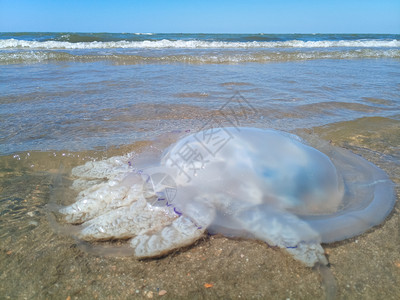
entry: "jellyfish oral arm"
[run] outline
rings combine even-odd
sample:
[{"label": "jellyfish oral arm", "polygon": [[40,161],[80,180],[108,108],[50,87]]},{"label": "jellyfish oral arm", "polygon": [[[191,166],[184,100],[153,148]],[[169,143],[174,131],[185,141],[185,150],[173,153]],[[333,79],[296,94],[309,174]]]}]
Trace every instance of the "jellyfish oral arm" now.
[{"label": "jellyfish oral arm", "polygon": [[205,228],[200,227],[190,219],[184,216],[181,216],[175,220],[168,226],[153,234],[145,234],[137,236],[131,240],[130,244],[135,250],[135,256],[138,258],[148,258],[161,256],[170,252],[175,249],[187,246],[192,244],[204,234]]},{"label": "jellyfish oral arm", "polygon": [[312,267],[318,263],[325,265],[328,264],[324,251],[320,244],[320,235],[312,229],[308,224],[300,219],[296,216],[287,212],[278,210],[268,205],[258,205],[239,212],[236,217],[241,223],[244,228],[258,239],[265,241],[271,246],[277,246],[284,249],[292,255],[297,260],[301,261],[307,266]]},{"label": "jellyfish oral arm", "polygon": [[[185,207],[185,213],[181,213],[176,207],[172,208],[175,213],[179,215],[171,224],[152,234],[146,234],[138,235],[132,239],[130,244],[135,250],[135,256],[139,258],[155,257],[164,255],[176,249],[190,245],[203,236],[205,232],[215,217],[215,208],[208,203],[204,203],[200,201],[194,201]],[[179,204],[179,197],[177,201]]]}]

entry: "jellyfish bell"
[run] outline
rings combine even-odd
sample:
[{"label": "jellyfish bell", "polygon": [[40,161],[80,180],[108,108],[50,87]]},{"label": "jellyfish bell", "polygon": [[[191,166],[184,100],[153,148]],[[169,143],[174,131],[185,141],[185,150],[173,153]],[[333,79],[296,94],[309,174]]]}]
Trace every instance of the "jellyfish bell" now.
[{"label": "jellyfish bell", "polygon": [[[305,144],[297,136],[273,130],[266,130],[251,128],[224,128],[214,133],[208,133],[214,137],[207,138],[204,131],[183,139],[174,145],[163,157],[161,164],[170,169],[176,169],[178,173],[176,177],[184,187],[188,185],[206,187],[210,191],[235,195],[237,201],[255,204],[266,203],[296,213],[324,213],[335,212],[340,204],[344,192],[342,178],[327,155]],[[213,149],[212,139],[218,139],[223,130],[231,133],[231,138],[218,149]],[[193,153],[191,157],[182,155],[184,151]]]},{"label": "jellyfish bell", "polygon": [[158,164],[147,165],[138,158],[132,162],[128,157],[116,157],[103,161],[88,163],[72,170],[76,180],[91,181],[106,177],[107,181],[93,184],[81,191],[75,203],[60,209],[68,223],[83,223],[79,238],[89,240],[131,238],[130,244],[139,258],[163,255],[174,249],[189,245],[201,237],[206,230],[231,236],[252,237],[287,250],[296,259],[308,266],[327,263],[320,243],[341,240],[361,233],[383,221],[395,204],[393,184],[382,170],[351,152],[322,143],[320,149],[313,148],[297,136],[273,130],[231,127],[205,130],[183,137],[164,151]]},{"label": "jellyfish bell", "polygon": [[344,193],[339,206],[337,210],[330,214],[310,215],[303,216],[305,221],[320,234],[322,243],[327,243],[334,242],[350,238],[363,233],[372,227],[381,224],[392,210],[395,204],[394,184],[383,170],[359,156],[347,150],[335,147],[331,147],[330,152],[330,158],[341,176],[344,184]]}]

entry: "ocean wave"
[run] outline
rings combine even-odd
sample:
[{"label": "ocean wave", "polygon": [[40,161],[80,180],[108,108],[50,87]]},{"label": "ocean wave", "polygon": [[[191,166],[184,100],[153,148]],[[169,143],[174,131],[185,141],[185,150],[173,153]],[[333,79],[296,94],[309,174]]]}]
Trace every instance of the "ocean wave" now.
[{"label": "ocean wave", "polygon": [[400,47],[400,40],[395,39],[389,40],[343,40],[331,41],[327,40],[323,41],[303,41],[299,40],[259,42],[261,41],[241,42],[211,41],[195,40],[169,40],[165,39],[161,40],[129,41],[94,41],[80,42],[58,41],[35,41],[12,39],[4,39],[0,41],[0,49],[83,49],[111,49],[115,48],[132,49],[141,49],[145,48],[156,49],[172,48],[181,49],[235,49],[258,48],[334,48],[338,47],[347,48],[396,48]]},{"label": "ocean wave", "polygon": [[0,52],[0,64],[36,63],[57,62],[65,61],[82,62],[107,61],[117,64],[160,64],[175,63],[198,64],[228,64],[251,63],[260,63],[309,60],[328,59],[357,59],[400,58],[400,49],[355,49],[357,50],[335,51],[268,51],[254,51],[250,53],[242,52],[214,52],[199,54],[188,54],[151,56],[147,56],[124,54],[87,54],[77,55],[61,51],[44,51],[40,50],[30,51],[20,51],[16,52],[8,51]]}]

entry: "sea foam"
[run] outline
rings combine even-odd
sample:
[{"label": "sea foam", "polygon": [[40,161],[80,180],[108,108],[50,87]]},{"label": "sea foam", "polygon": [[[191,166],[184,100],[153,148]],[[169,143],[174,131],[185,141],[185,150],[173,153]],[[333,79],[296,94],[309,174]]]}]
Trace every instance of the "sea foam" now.
[{"label": "sea foam", "polygon": [[210,41],[194,40],[169,40],[165,39],[161,40],[129,41],[113,41],[101,42],[97,41],[89,42],[78,42],[74,43],[63,41],[33,41],[13,39],[0,40],[0,49],[97,49],[120,48],[148,48],[161,49],[166,48],[189,49],[218,49],[222,48],[229,49],[264,48],[333,48],[337,47],[352,48],[395,48],[400,47],[400,41],[395,39],[391,40],[358,40],[318,41],[303,41],[299,40],[258,42],[260,41],[244,42]]},{"label": "sea foam", "polygon": [[272,51],[264,49],[254,50],[250,52],[225,50],[220,53],[210,53],[206,50],[199,53],[188,53],[184,54],[168,53],[161,56],[156,53],[143,55],[121,54],[112,54],[93,53],[77,54],[67,53],[67,48],[63,51],[53,51],[48,49],[42,50],[37,50],[29,49],[21,51],[9,50],[0,53],[0,64],[35,63],[62,61],[88,62],[99,61],[110,61],[117,64],[139,64],[158,63],[162,64],[173,63],[198,64],[228,64],[251,63],[259,63],[312,60],[325,59],[367,59],[390,58],[400,58],[400,49],[382,48],[365,48],[361,49],[349,49],[340,51],[334,50],[329,51],[325,50],[319,50],[301,51],[294,49],[290,51]]}]

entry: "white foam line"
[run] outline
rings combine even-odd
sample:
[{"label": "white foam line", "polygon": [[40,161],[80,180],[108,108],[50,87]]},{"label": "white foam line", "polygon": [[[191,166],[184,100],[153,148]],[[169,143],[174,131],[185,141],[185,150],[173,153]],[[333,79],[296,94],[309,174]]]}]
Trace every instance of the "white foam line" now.
[{"label": "white foam line", "polygon": [[230,48],[238,48],[242,49],[249,48],[323,48],[340,47],[363,48],[375,48],[388,47],[395,48],[400,47],[400,40],[359,40],[319,41],[302,41],[296,40],[280,42],[237,42],[205,41],[193,40],[187,41],[180,40],[174,41],[170,40],[146,41],[127,41],[105,42],[82,42],[74,43],[58,41],[47,41],[43,42],[11,39],[0,40],[0,49],[89,49],[124,48],[168,48],[191,49]]}]

